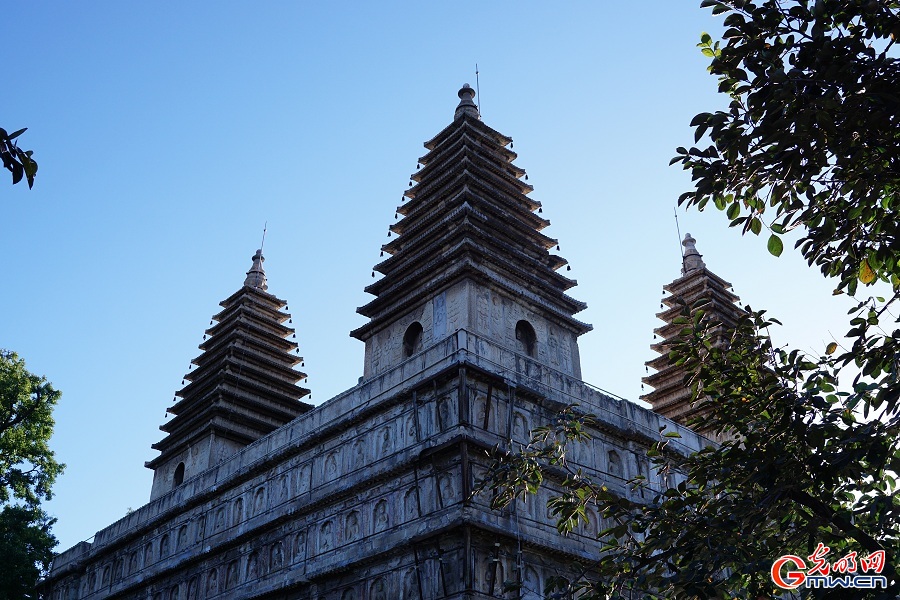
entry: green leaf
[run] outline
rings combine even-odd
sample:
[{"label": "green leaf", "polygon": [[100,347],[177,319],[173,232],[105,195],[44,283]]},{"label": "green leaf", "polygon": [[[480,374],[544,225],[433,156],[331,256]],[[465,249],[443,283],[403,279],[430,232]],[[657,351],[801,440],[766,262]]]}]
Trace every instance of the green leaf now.
[{"label": "green leaf", "polygon": [[740,213],[740,204],[737,202],[735,202],[730,205],[726,214],[727,218],[734,220]]},{"label": "green leaf", "polygon": [[783,243],[779,236],[773,234],[768,238],[767,248],[770,253],[774,256],[778,257],[782,254],[783,250]]},{"label": "green leaf", "polygon": [[830,355],[834,353],[836,351],[838,346],[836,342],[832,342],[827,345],[826,350],[826,354]]}]

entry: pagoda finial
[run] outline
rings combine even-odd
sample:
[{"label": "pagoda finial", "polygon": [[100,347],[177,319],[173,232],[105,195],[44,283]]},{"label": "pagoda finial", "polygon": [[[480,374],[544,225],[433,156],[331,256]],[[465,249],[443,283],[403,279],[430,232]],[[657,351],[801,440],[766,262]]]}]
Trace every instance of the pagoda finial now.
[{"label": "pagoda finial", "polygon": [[460,119],[464,113],[480,119],[479,111],[477,106],[474,102],[474,98],[476,94],[475,90],[467,83],[465,83],[458,93],[460,99],[460,103],[457,107],[454,115],[454,119]]},{"label": "pagoda finial", "polygon": [[262,254],[262,249],[258,249],[252,258],[252,264],[251,269],[247,272],[247,276],[244,282],[245,286],[259,289],[263,291],[267,290],[267,284],[266,275],[262,264],[265,260]]},{"label": "pagoda finial", "polygon": [[683,260],[682,274],[685,275],[693,271],[707,268],[705,264],[696,248],[696,239],[692,237],[690,233],[687,233],[682,243],[685,249]]}]

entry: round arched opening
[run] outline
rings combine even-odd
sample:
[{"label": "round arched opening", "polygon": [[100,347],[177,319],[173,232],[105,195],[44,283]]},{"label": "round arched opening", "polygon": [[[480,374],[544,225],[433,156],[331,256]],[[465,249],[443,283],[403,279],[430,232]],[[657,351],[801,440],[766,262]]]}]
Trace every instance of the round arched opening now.
[{"label": "round arched opening", "polygon": [[184,480],[185,470],[185,466],[183,462],[178,464],[175,470],[173,478],[173,487],[176,487],[182,484]]},{"label": "round arched opening", "polygon": [[421,348],[423,328],[419,322],[413,322],[407,329],[404,335],[403,342],[403,347],[404,357],[410,357]]},{"label": "round arched opening", "polygon": [[517,321],[515,329],[515,335],[518,348],[525,354],[532,357],[535,356],[536,346],[536,334],[534,329],[530,323],[524,320]]}]

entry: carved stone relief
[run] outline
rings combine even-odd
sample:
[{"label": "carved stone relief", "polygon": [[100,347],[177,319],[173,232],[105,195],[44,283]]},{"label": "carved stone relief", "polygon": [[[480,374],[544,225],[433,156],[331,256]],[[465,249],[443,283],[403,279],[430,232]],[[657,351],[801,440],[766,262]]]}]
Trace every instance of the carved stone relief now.
[{"label": "carved stone relief", "polygon": [[364,467],[366,464],[366,442],[365,437],[361,437],[354,442],[352,456],[352,462],[351,469],[356,469]]},{"label": "carved stone relief", "polygon": [[406,493],[404,497],[404,513],[406,520],[411,520],[419,517],[418,498],[417,499],[418,491],[418,487],[411,487]]},{"label": "carved stone relief", "polygon": [[611,475],[620,479],[624,477],[622,462],[618,453],[611,449],[608,453],[608,470]]},{"label": "carved stone relief", "polygon": [[282,568],[284,564],[284,545],[282,541],[278,541],[271,546],[270,553],[270,568],[272,571],[277,570]]},{"label": "carved stone relief", "polygon": [[225,589],[231,589],[237,585],[238,581],[238,560],[233,560],[228,563],[226,570],[225,581]]},{"label": "carved stone relief", "polygon": [[405,423],[405,430],[408,442],[411,445],[417,441],[416,426],[415,416],[411,415],[406,418]]},{"label": "carved stone relief", "polygon": [[198,577],[194,576],[188,581],[186,596],[187,600],[197,600],[199,596],[199,589]]},{"label": "carved stone relief", "polygon": [[233,503],[232,508],[232,526],[237,526],[243,521],[244,517],[244,507],[243,498],[238,497]]},{"label": "carved stone relief", "polygon": [[388,600],[388,586],[385,579],[381,577],[379,577],[371,584],[369,592],[369,600]]},{"label": "carved stone relief", "polygon": [[386,530],[389,526],[388,517],[387,502],[383,499],[376,502],[373,511],[373,528],[375,532]]},{"label": "carved stone relief", "polygon": [[326,456],[325,463],[325,480],[329,481],[337,477],[338,472],[337,451],[333,451]]},{"label": "carved stone relief", "polygon": [[530,430],[526,416],[520,412],[516,412],[514,415],[513,432],[513,438],[518,441],[527,442],[530,435]]},{"label": "carved stone relief", "polygon": [[527,566],[524,570],[522,592],[521,596],[522,600],[541,600],[543,597],[543,589],[541,586],[538,572],[532,566]]},{"label": "carved stone relief", "polygon": [[437,401],[438,417],[438,421],[441,431],[453,426],[451,408],[451,400],[447,397],[442,397]]},{"label": "carved stone relief", "polygon": [[305,532],[301,531],[294,536],[293,549],[294,547],[294,562],[300,562],[306,559],[306,536]]},{"label": "carved stone relief", "polygon": [[308,464],[304,464],[296,469],[296,489],[298,495],[305,493],[310,490],[310,478],[311,470]]},{"label": "carved stone relief", "polygon": [[258,552],[255,551],[250,553],[247,559],[245,575],[245,580],[248,581],[256,579],[259,575],[259,557]]},{"label": "carved stone relief", "polygon": [[413,600],[419,598],[417,577],[414,569],[410,568],[404,574],[402,580],[402,591],[401,600]]},{"label": "carved stone relief", "polygon": [[354,541],[360,537],[360,517],[359,512],[354,510],[347,514],[344,523],[344,542]]},{"label": "carved stone relief", "polygon": [[386,426],[381,429],[379,434],[380,450],[380,456],[383,457],[390,455],[393,450],[393,443],[392,434],[390,426]]},{"label": "carved stone relief", "polygon": [[254,494],[253,509],[253,514],[256,515],[262,513],[265,509],[265,486],[261,486],[256,489]]},{"label": "carved stone relief", "polygon": [[433,301],[433,339],[438,339],[442,338],[446,335],[447,325],[446,300],[446,292],[443,292],[436,296]]},{"label": "carved stone relief", "polygon": [[441,474],[438,478],[438,485],[439,493],[441,498],[442,506],[448,506],[456,502],[456,492],[453,479],[449,474]]},{"label": "carved stone relief", "polygon": [[328,551],[334,547],[333,529],[334,529],[332,521],[328,520],[323,523],[320,528],[318,542],[318,551],[321,553]]},{"label": "carved stone relief", "polygon": [[206,580],[206,593],[207,597],[217,594],[219,590],[218,583],[218,570],[214,568],[208,572]]}]

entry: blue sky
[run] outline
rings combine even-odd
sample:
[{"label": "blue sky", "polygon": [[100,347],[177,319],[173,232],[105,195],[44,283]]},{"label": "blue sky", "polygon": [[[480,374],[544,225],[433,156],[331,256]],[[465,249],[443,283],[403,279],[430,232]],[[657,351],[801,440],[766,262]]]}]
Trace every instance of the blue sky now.
[{"label": "blue sky", "polygon": [[[663,285],[678,276],[680,257],[672,207],[690,178],[668,162],[677,146],[690,144],[692,115],[724,105],[696,44],[702,31],[716,31],[719,23],[694,1],[592,2],[170,2],[9,3],[4,9],[7,74],[0,124],[9,130],[28,127],[20,145],[34,150],[40,169],[35,187],[0,185],[0,244],[7,266],[0,302],[0,347],[12,348],[63,392],[52,445],[67,468],[49,505],[63,550],[148,500],[152,473],[142,463],[157,454],[149,446],[163,437],[158,428],[219,302],[240,287],[267,221],[266,253],[270,291],[289,301],[315,404],[354,385],[362,371],[362,345],[347,333],[365,322],[357,313],[396,207],[428,139],[450,122],[462,82],[474,82],[475,62],[480,66],[481,105],[484,122],[510,136],[546,216],[579,285],[570,293],[590,306],[578,316],[596,327],[580,341],[585,380],[629,399],[638,399]],[[776,336],[802,349],[817,350],[842,331],[846,300],[830,297],[831,286],[788,251],[779,260],[767,255],[764,239],[743,239],[717,214],[678,211],[682,233],[693,233],[709,267],[733,284],[741,299],[786,321]]]}]

